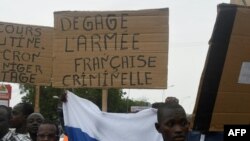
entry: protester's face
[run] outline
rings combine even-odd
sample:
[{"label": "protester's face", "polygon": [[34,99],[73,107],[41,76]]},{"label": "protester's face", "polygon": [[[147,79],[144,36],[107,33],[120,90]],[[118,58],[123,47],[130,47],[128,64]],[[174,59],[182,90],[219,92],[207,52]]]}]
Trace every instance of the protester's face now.
[{"label": "protester's face", "polygon": [[8,112],[7,113],[6,109],[2,108],[0,108],[0,138],[4,136],[8,130],[9,129],[9,125]]},{"label": "protester's face", "polygon": [[158,124],[157,122],[157,130],[162,134],[164,141],[185,141],[186,135],[187,137],[188,127],[188,123],[185,112],[183,109],[179,108],[180,109],[165,109],[165,110],[162,115],[161,120]]},{"label": "protester's face", "polygon": [[26,118],[23,113],[22,110],[23,106],[22,108],[22,105],[19,105],[19,104],[15,106],[12,111],[11,126],[12,128],[16,128],[21,127],[25,122],[26,124]]},{"label": "protester's face", "polygon": [[34,113],[30,115],[29,115],[27,119],[27,126],[28,132],[36,134],[39,126],[43,121],[44,119],[42,115],[38,113]]},{"label": "protester's face", "polygon": [[37,141],[57,141],[56,130],[56,129],[55,125],[51,124],[41,124],[38,129],[37,136]]}]

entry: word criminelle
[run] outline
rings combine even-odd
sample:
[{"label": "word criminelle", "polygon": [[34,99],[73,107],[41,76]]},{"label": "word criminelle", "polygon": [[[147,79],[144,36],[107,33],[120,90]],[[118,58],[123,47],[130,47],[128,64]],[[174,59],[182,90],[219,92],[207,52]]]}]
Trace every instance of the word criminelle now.
[{"label": "word criminelle", "polygon": [[152,83],[152,76],[151,72],[124,72],[118,73],[120,72],[111,73],[103,72],[105,73],[88,74],[82,73],[80,76],[79,74],[67,75],[64,76],[62,82],[65,87],[70,86],[78,86],[84,87],[88,86],[103,87],[112,87],[117,85],[127,87],[125,86],[151,85]]}]

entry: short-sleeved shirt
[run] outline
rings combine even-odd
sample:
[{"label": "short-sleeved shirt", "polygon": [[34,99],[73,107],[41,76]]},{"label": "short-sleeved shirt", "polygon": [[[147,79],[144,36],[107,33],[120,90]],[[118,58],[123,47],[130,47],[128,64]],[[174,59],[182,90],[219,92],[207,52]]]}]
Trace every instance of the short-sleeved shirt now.
[{"label": "short-sleeved shirt", "polygon": [[5,135],[1,140],[0,138],[0,141],[17,141],[17,139],[15,137],[13,132],[11,131],[10,131],[6,134]]},{"label": "short-sleeved shirt", "polygon": [[30,134],[23,134],[15,133],[15,131],[10,131],[1,139],[0,140],[1,141],[32,141],[32,140],[29,135]]},{"label": "short-sleeved shirt", "polygon": [[15,137],[16,141],[32,141],[32,140],[27,132],[27,134],[24,134],[16,133],[14,131],[13,136]]}]

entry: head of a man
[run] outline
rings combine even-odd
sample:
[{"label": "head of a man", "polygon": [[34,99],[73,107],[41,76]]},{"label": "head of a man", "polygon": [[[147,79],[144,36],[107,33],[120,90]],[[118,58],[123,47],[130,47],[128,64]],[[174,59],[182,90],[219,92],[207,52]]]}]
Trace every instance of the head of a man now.
[{"label": "head of a man", "polygon": [[189,123],[187,119],[185,111],[182,106],[175,102],[170,102],[172,103],[165,103],[159,107],[158,111],[157,112],[157,118],[158,122],[154,124],[158,132],[161,133],[164,140],[165,141],[185,141],[186,139],[189,127]]},{"label": "head of a man", "polygon": [[43,121],[45,122],[41,123],[38,129],[37,134],[37,141],[58,141],[59,139],[59,131],[58,127],[55,123],[48,121]]},{"label": "head of a man", "polygon": [[9,119],[10,121],[11,113],[10,108],[3,105],[0,105],[0,139],[8,132],[9,128]]},{"label": "head of a man", "polygon": [[32,105],[28,103],[20,103],[16,105],[15,105],[12,110],[11,126],[12,128],[16,128],[17,129],[23,127],[25,124],[26,126],[26,120],[29,115],[34,112],[34,109]]},{"label": "head of a man", "polygon": [[170,96],[165,99],[165,103],[179,103],[179,99],[175,97]]},{"label": "head of a man", "polygon": [[40,124],[44,121],[44,118],[42,114],[40,113],[34,113],[30,114],[27,118],[27,126],[28,132],[31,134],[35,134],[36,136],[38,128]]}]

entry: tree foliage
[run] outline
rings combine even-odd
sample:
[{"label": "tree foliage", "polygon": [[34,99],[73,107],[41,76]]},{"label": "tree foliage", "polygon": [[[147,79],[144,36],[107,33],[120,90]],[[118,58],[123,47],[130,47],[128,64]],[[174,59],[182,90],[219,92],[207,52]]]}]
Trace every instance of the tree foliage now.
[{"label": "tree foliage", "polygon": [[[58,116],[57,110],[58,106],[60,103],[59,99],[62,93],[63,94],[64,93],[64,89],[55,88],[47,86],[41,86],[40,89],[40,98],[39,103],[40,111],[44,116],[47,119],[53,120],[57,120]],[[145,101],[136,101],[126,98],[125,97],[125,93],[120,89],[109,89],[108,92],[108,112],[125,113],[130,111],[130,106],[146,106],[151,104]],[[96,104],[101,110],[102,102],[102,90],[100,89],[80,88],[76,88],[78,89],[71,89],[69,90],[79,96],[89,100]],[[35,86],[34,86],[26,84],[24,85],[20,85],[21,94],[22,93],[26,93],[26,94],[22,99],[23,102],[28,102],[34,105],[35,105],[35,96],[36,90]]]}]

